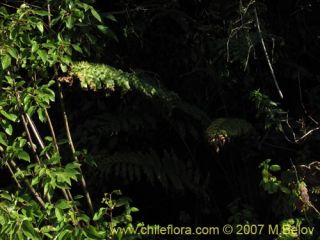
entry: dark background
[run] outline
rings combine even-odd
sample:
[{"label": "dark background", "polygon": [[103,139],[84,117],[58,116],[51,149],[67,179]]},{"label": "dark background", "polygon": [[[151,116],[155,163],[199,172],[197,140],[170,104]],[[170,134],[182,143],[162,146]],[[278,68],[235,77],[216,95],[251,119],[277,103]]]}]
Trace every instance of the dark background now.
[{"label": "dark background", "polygon": [[[89,187],[95,190],[95,199],[100,199],[103,192],[118,188],[133,199],[134,205],[141,209],[136,218],[149,223],[161,224],[194,225],[226,224],[232,216],[241,216],[239,221],[245,220],[263,223],[276,223],[285,217],[300,215],[298,211],[285,212],[282,197],[267,194],[259,185],[262,177],[258,166],[264,160],[269,158],[281,165],[284,170],[291,167],[290,158],[295,164],[317,161],[319,139],[317,133],[301,144],[293,144],[287,141],[282,134],[274,129],[266,130],[263,117],[257,117],[257,110],[249,96],[253,90],[260,89],[288,113],[290,122],[301,132],[301,120],[305,123],[305,130],[313,126],[307,115],[319,119],[319,26],[319,1],[260,1],[257,6],[262,32],[284,99],[280,98],[274,85],[261,44],[257,38],[257,29],[252,6],[242,20],[239,11],[239,1],[176,1],[156,0],[152,1],[97,1],[95,7],[107,17],[112,13],[116,21],[105,18],[105,23],[114,33],[113,38],[99,39],[105,46],[105,50],[94,54],[90,60],[109,64],[127,71],[141,72],[143,76],[157,81],[159,85],[178,94],[182,99],[207,116],[209,121],[200,121],[178,110],[169,111],[158,102],[145,98],[134,91],[125,95],[115,94],[106,99],[98,93],[84,93],[73,89],[68,96],[68,107],[72,113],[74,128],[80,146],[86,146],[93,156],[100,156],[99,161],[105,163],[98,169],[88,167]],[[220,117],[245,119],[255,127],[254,133],[232,139],[217,152],[209,143],[205,133],[210,121]],[[111,116],[110,124],[103,130],[94,123],[88,123],[89,119],[103,112]],[[161,169],[154,168],[144,169],[143,164],[148,165],[167,157],[167,168]],[[157,180],[157,170],[177,177],[175,182]],[[229,61],[227,61],[227,43],[231,30],[246,25],[230,41]],[[247,35],[253,38],[253,49],[249,56],[248,66],[244,69],[248,51]],[[126,163],[131,170],[135,164],[142,170],[140,174],[130,174],[130,170],[120,171]],[[183,171],[191,171],[190,179],[186,179]],[[109,161],[119,159],[119,167]],[[111,128],[112,124],[118,127],[113,135]],[[173,167],[177,160],[183,168]],[[243,0],[243,5],[247,6],[248,2]]]},{"label": "dark background", "polygon": [[[84,172],[95,206],[100,203],[103,193],[118,189],[131,198],[134,205],[141,210],[135,214],[135,220],[150,224],[192,226],[220,226],[225,224],[256,223],[275,224],[284,219],[299,217],[311,218],[310,227],[318,223],[312,210],[302,212],[290,202],[285,194],[268,194],[260,185],[262,177],[259,166],[266,158],[281,166],[282,171],[274,174],[281,180],[293,164],[298,166],[319,160],[319,135],[317,131],[299,143],[293,143],[293,130],[298,138],[319,125],[315,122],[320,119],[320,25],[320,1],[295,0],[279,1],[274,0],[253,2],[244,1],[198,0],[110,0],[106,1],[98,0],[94,5],[102,16],[104,23],[109,29],[106,35],[97,34],[90,56],[84,59],[81,53],[73,59],[107,64],[128,72],[134,72],[142,78],[178,95],[179,101],[164,101],[155,97],[148,97],[137,91],[130,91],[124,94],[117,88],[108,98],[103,91],[84,91],[75,83],[71,88],[66,83],[63,87],[72,130],[77,149],[86,149],[89,163],[83,163]],[[252,126],[251,132],[228,137],[224,140],[219,135],[219,146],[212,143],[208,128],[218,118],[244,120]],[[278,82],[284,98],[280,98],[272,77],[260,39],[254,12],[256,7],[263,37]],[[278,106],[272,110],[266,109],[263,115],[250,96],[257,88]],[[59,116],[57,105],[50,108],[56,129],[61,129],[60,137],[64,137],[62,121]],[[317,184],[307,183],[312,203],[318,208]],[[293,128],[289,129],[283,120],[287,120]]]}]

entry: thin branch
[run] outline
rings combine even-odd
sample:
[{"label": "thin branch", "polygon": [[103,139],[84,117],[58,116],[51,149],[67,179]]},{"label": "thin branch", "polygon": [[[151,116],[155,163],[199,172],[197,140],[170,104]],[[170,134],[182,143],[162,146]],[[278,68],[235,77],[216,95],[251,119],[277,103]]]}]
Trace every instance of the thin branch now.
[{"label": "thin branch", "polygon": [[9,8],[17,9],[19,8],[5,3],[1,3],[1,5],[2,5]]},{"label": "thin branch", "polygon": [[48,28],[51,29],[51,7],[49,1],[47,3],[48,19]]},{"label": "thin branch", "polygon": [[28,127],[28,123],[25,116],[20,99],[20,96],[17,90],[15,90],[16,99],[17,99],[18,106],[20,113],[20,115],[24,128],[27,135],[28,140],[30,144],[30,147],[32,151],[32,153],[37,162],[41,165],[42,164],[36,150],[35,145],[33,142],[31,135],[31,134]]},{"label": "thin branch", "polygon": [[286,134],[284,132],[283,134],[286,140],[291,143],[295,143],[298,144],[302,142],[307,138],[317,131],[319,131],[320,130],[320,126],[314,128],[310,130],[301,136],[297,138],[295,133],[289,122],[288,117],[284,121],[286,125],[287,125],[291,132],[293,136],[293,140],[290,140]]},{"label": "thin branch", "polygon": [[[26,184],[29,190],[34,196],[41,206],[41,207],[45,209],[46,207],[46,205],[40,194],[37,192],[26,178],[23,178],[24,183]],[[9,160],[10,164],[14,171],[19,172],[17,171],[21,171],[17,166],[15,162],[13,160]]]},{"label": "thin branch", "polygon": [[255,20],[256,20],[257,27],[260,39],[264,52],[269,68],[274,82],[276,88],[281,99],[283,99],[283,94],[280,88],[276,78],[272,64],[270,60],[270,58],[266,48],[265,43],[263,38],[259,20],[256,7],[254,7]]},{"label": "thin branch", "polygon": [[[62,111],[63,119],[66,132],[68,140],[68,143],[72,153],[73,157],[76,162],[79,162],[79,160],[76,155],[76,152],[72,138],[70,129],[69,124],[68,118],[65,107],[64,102],[64,98],[60,83],[57,79],[56,82],[56,83],[59,95],[61,111]],[[81,176],[80,177],[81,185],[85,195],[89,208],[90,212],[93,214],[94,212],[92,203],[90,195],[87,189],[87,185],[82,171],[80,167],[80,172]]]},{"label": "thin branch", "polygon": [[[53,139],[55,150],[60,154],[55,133],[51,119],[47,110],[46,108],[45,111],[45,112],[48,122],[51,133]],[[70,190],[68,188],[67,190],[63,189],[62,190],[62,191],[66,199],[71,201],[74,202],[74,200]],[[48,27],[51,31],[51,7],[49,1],[47,1],[48,20]],[[76,205],[74,208],[75,212],[78,212],[78,209]],[[56,74],[56,70],[55,68],[55,72]],[[61,162],[60,165],[61,167]]]},{"label": "thin branch", "polygon": [[127,15],[132,12],[144,12],[151,11],[162,10],[166,9],[171,6],[169,4],[163,5],[155,4],[151,4],[147,6],[138,6],[134,8],[130,9],[121,10],[117,11],[112,11],[107,13],[113,15],[118,15],[127,14]]},{"label": "thin branch", "polygon": [[319,130],[320,130],[320,127],[315,127],[317,128],[314,128],[310,130],[305,134],[301,137],[295,140],[296,143],[299,143],[306,139],[306,138],[315,132]]},{"label": "thin branch", "polygon": [[[53,139],[54,146],[56,151],[60,154],[60,153],[56,137],[54,128],[49,114],[46,108],[45,111],[45,112],[48,123],[50,129],[51,135]],[[63,188],[63,192],[66,198],[67,199],[73,201],[73,197],[70,190],[64,190]],[[75,210],[78,211],[77,206],[75,206]],[[61,164],[60,165],[61,167]]]},{"label": "thin branch", "polygon": [[11,175],[12,175],[12,177],[16,183],[19,189],[23,189],[22,188],[13,171],[9,163],[7,161],[6,164],[5,164],[9,170]]},{"label": "thin branch", "polygon": [[[43,141],[33,121],[29,116],[30,115],[26,114],[28,120],[28,124],[29,123],[34,134],[35,135],[38,142],[42,150],[45,148],[44,142]],[[69,193],[68,195],[65,189],[61,189],[65,198],[68,200],[72,200],[69,197]],[[50,156],[46,153],[45,155],[48,160],[50,159]]]},{"label": "thin branch", "polygon": [[45,109],[46,119],[47,117],[49,127],[50,129],[51,135],[53,139],[54,146],[56,151],[59,152],[59,149],[56,136],[55,133],[55,132],[50,116],[47,110],[48,109]]},{"label": "thin branch", "polygon": [[[42,150],[46,147],[45,146],[41,137],[38,130],[33,121],[27,113],[25,113],[26,118],[27,120],[27,124],[29,124],[31,129],[35,136],[37,141],[39,144]],[[50,159],[49,155],[47,153],[46,155],[47,159]]]}]

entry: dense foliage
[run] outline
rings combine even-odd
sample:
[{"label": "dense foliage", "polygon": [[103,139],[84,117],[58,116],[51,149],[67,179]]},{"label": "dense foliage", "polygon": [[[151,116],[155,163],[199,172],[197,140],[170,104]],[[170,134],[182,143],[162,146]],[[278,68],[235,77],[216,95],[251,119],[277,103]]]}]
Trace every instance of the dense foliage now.
[{"label": "dense foliage", "polygon": [[[142,226],[142,222],[149,224],[171,224],[186,226],[221,226],[225,224],[273,224],[314,227],[319,224],[319,172],[318,149],[320,124],[318,59],[320,26],[317,18],[320,6],[320,1],[269,1],[151,0],[119,0],[101,1],[81,0],[13,1],[8,0],[0,2],[0,154],[2,175],[0,199],[0,239],[136,239],[144,236],[113,234],[113,229],[119,226],[125,227]],[[315,229],[313,236],[280,232],[274,236],[261,235],[233,236],[242,239],[318,239],[319,229]],[[131,201],[120,193],[119,189],[133,200],[140,210],[131,206]]]}]

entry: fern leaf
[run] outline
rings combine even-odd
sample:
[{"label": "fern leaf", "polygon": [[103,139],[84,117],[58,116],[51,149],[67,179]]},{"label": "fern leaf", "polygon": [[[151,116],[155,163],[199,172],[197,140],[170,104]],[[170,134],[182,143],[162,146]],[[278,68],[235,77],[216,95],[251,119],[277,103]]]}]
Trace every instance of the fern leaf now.
[{"label": "fern leaf", "polygon": [[210,144],[213,146],[215,151],[218,152],[220,151],[220,148],[224,146],[226,142],[227,142],[232,138],[247,134],[253,130],[253,126],[247,121],[243,119],[235,118],[219,118],[215,120],[209,125],[209,126],[206,131]]},{"label": "fern leaf", "polygon": [[118,88],[123,94],[134,90],[139,92],[143,95],[150,98],[157,98],[167,103],[167,106],[172,109],[177,109],[191,116],[199,121],[204,125],[207,125],[209,119],[205,113],[195,106],[181,100],[177,94],[159,86],[153,79],[140,77],[135,73],[128,73],[105,64],[98,64],[86,62],[75,62],[71,67],[69,74],[76,77],[80,80],[80,85],[83,89],[95,91],[100,90],[105,90],[107,96],[110,92],[114,92]]},{"label": "fern leaf", "polygon": [[206,131],[208,136],[212,138],[213,138],[217,137],[221,135],[228,138],[240,136],[249,133],[253,128],[253,126],[247,121],[243,119],[235,118],[219,118],[215,120],[214,120],[207,129]]},{"label": "fern leaf", "polygon": [[102,178],[108,178],[111,174],[125,180],[135,181],[139,181],[143,178],[152,184],[159,183],[166,189],[183,190],[187,188],[194,190],[198,188],[194,180],[198,178],[195,166],[186,163],[180,159],[172,152],[164,151],[163,156],[159,156],[155,151],[151,150],[148,152],[132,152],[126,153],[120,152],[110,156],[100,156],[96,157],[99,168],[94,169],[95,171],[93,174]]},{"label": "fern leaf", "polygon": [[139,78],[135,73],[128,73],[123,71],[119,69],[114,68],[105,64],[99,64],[84,62],[75,62],[71,67],[70,74],[77,77],[80,81],[81,88],[92,90],[94,91],[99,90],[106,90],[112,93],[117,88],[121,90],[121,92],[125,93],[131,90],[136,90],[142,93],[148,97],[158,97],[165,100],[173,100],[179,98],[176,94],[170,91],[164,89],[156,85],[155,82],[149,81],[144,80],[143,78]]}]

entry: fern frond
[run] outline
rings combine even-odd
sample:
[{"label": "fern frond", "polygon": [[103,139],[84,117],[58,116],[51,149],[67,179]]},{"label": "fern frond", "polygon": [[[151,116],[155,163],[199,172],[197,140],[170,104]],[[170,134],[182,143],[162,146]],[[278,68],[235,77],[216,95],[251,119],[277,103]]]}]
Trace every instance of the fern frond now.
[{"label": "fern frond", "polygon": [[180,101],[175,103],[175,108],[181,111],[200,122],[202,125],[203,126],[207,126],[210,122],[210,120],[207,114],[203,111],[194,105],[188,103],[184,101]]},{"label": "fern frond", "polygon": [[209,142],[214,146],[216,152],[219,152],[220,148],[227,142],[232,138],[237,137],[250,133],[254,129],[252,125],[247,121],[243,119],[235,118],[218,118],[213,121],[209,126],[206,131],[208,138]]},{"label": "fern frond", "polygon": [[195,106],[181,100],[177,94],[160,86],[153,80],[149,78],[147,79],[139,76],[135,73],[128,73],[105,64],[99,64],[84,62],[75,62],[71,67],[69,74],[76,77],[80,80],[80,85],[83,89],[95,91],[100,90],[105,90],[107,95],[118,89],[124,94],[130,91],[136,91],[151,99],[160,99],[164,104],[164,108],[168,108],[169,112],[173,110],[179,110],[184,113],[199,121],[203,126],[207,126],[209,119],[205,113]]},{"label": "fern frond", "polygon": [[151,150],[148,152],[126,152],[128,153],[120,152],[110,156],[105,156],[101,155],[96,157],[97,165],[100,167],[95,170],[94,174],[102,178],[107,179],[112,176],[116,176],[125,180],[128,179],[131,181],[140,181],[143,179],[152,184],[160,183],[165,189],[182,190],[187,189],[197,189],[196,185],[199,184],[199,173],[196,167],[191,164],[191,162],[187,162],[187,164],[176,156],[173,152],[164,151],[163,155],[159,156],[155,151]]},{"label": "fern frond", "polygon": [[243,135],[249,133],[253,128],[253,126],[247,121],[243,119],[235,118],[218,118],[211,122],[210,126],[208,127],[206,131],[208,136],[212,138],[214,138],[220,135],[231,138],[231,137],[235,137]]},{"label": "fern frond", "polygon": [[158,97],[164,100],[173,100],[179,98],[176,94],[170,91],[164,89],[156,85],[155,82],[149,81],[144,80],[143,78],[139,78],[135,73],[128,73],[105,64],[99,64],[84,62],[75,62],[71,67],[70,74],[76,76],[80,80],[80,84],[82,88],[95,91],[98,90],[106,90],[112,92],[117,88],[121,90],[121,92],[125,93],[131,90],[135,90],[143,94],[148,97]]},{"label": "fern frond", "polygon": [[126,108],[120,113],[107,112],[101,113],[90,116],[88,119],[84,119],[75,129],[75,137],[80,144],[84,144],[90,142],[94,139],[94,142],[99,142],[99,140],[115,135],[121,132],[132,134],[138,133],[142,131],[149,131],[156,128],[156,119],[152,115],[143,113],[144,112],[138,111],[135,112],[130,109]]}]

